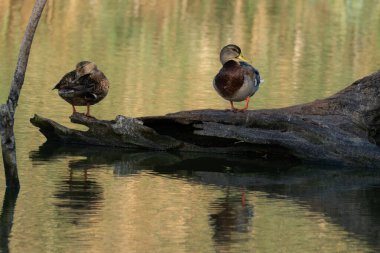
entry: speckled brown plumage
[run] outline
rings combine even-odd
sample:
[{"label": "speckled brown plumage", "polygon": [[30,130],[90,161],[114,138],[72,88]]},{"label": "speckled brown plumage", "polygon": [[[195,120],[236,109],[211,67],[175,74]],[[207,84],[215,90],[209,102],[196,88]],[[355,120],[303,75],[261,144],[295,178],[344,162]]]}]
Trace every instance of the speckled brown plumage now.
[{"label": "speckled brown plumage", "polygon": [[[73,113],[76,113],[75,106],[87,106],[87,115],[89,115],[89,106],[97,103],[104,99],[108,93],[109,87],[109,82],[104,73],[97,69],[97,67],[94,63],[85,61],[77,64],[76,70],[70,72],[64,75],[63,77],[53,89],[58,89],[58,93],[62,98],[73,106]],[[87,66],[92,65],[89,67]]]}]

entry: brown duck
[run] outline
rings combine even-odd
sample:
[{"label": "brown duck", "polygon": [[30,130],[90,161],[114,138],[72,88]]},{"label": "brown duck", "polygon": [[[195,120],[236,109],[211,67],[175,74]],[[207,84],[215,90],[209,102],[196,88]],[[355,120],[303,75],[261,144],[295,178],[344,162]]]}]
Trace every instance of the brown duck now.
[{"label": "brown duck", "polygon": [[[213,86],[220,96],[229,101],[231,106],[231,110],[235,112],[238,111],[244,112],[247,110],[250,97],[254,95],[257,91],[261,82],[260,75],[257,69],[247,62],[242,55],[241,50],[238,46],[231,44],[222,48],[220,55],[220,60],[223,66],[215,77],[213,82]],[[242,109],[234,108],[233,102],[237,102],[245,100],[247,105]]]},{"label": "brown duck", "polygon": [[85,115],[91,117],[90,112],[90,106],[95,104],[101,101],[107,95],[109,88],[109,82],[105,75],[98,69],[95,63],[88,61],[81,61],[76,65],[76,69],[64,75],[62,79],[57,83],[53,89],[58,89],[59,96],[72,105],[73,110],[73,114],[77,112],[75,106],[87,106],[87,111]]}]

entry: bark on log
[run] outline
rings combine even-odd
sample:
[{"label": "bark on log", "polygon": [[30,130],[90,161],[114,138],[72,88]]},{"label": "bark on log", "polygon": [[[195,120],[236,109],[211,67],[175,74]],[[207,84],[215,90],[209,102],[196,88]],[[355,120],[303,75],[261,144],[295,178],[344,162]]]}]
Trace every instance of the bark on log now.
[{"label": "bark on log", "polygon": [[13,127],[14,127],[14,117],[16,108],[24,80],[31,47],[34,36],[38,23],[47,0],[37,0],[32,11],[20,49],[17,65],[11,85],[10,92],[6,104],[0,105],[0,127],[1,143],[4,167],[6,182],[6,186],[10,188],[18,188],[20,187],[17,168],[16,155],[15,139]]},{"label": "bark on log", "polygon": [[332,96],[325,99],[285,108],[248,111],[244,113],[236,113],[217,110],[202,110],[179,112],[163,116],[145,117],[135,119],[119,116],[114,120],[108,121],[91,119],[77,113],[70,118],[72,122],[85,125],[90,128],[86,132],[67,128],[53,121],[36,115],[30,121],[51,141],[133,148],[144,148],[158,150],[171,150],[247,154],[258,157],[296,159],[321,163],[362,166],[367,167],[380,167],[380,150],[378,146],[380,142],[380,71],[352,83],[353,84]]}]

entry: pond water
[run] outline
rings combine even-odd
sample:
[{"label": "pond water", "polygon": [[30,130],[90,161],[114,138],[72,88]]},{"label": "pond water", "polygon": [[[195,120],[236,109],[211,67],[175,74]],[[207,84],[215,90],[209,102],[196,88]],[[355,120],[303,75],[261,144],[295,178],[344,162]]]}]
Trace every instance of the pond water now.
[{"label": "pond water", "polygon": [[[50,89],[67,72],[73,69],[76,63],[84,59],[95,61],[112,83],[108,97],[92,109],[93,116],[110,120],[119,114],[133,117],[164,114],[175,111],[210,108],[222,109],[230,106],[212,89],[212,79],[219,69],[219,49],[227,43],[239,44],[245,56],[260,70],[265,82],[250,104],[250,109],[283,107],[329,96],[358,79],[377,70],[380,65],[380,2],[376,0],[338,1],[321,0],[269,1],[171,0],[167,1],[137,0],[90,0],[86,1],[67,0],[63,1],[48,1],[35,36],[25,81],[16,114],[17,156],[22,187],[18,195],[6,192],[1,200],[3,205],[0,215],[0,252],[376,252],[380,251],[380,171],[325,166],[287,164],[282,161],[271,161],[222,155],[154,152],[137,152],[115,149],[44,144],[45,139],[28,121],[36,113],[73,127],[68,118],[72,108]],[[19,47],[34,1],[0,0],[0,102],[5,102],[17,59]],[[0,184],[5,176],[0,172]]]}]

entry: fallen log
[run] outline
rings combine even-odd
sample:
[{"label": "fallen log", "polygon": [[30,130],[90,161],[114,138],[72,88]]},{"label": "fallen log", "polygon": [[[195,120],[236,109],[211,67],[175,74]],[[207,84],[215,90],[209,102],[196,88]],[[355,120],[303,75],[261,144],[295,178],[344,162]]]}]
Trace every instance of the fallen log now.
[{"label": "fallen log", "polygon": [[247,154],[252,157],[291,159],[322,163],[369,167],[380,167],[380,150],[378,146],[380,142],[380,71],[356,81],[341,91],[330,97],[305,104],[276,109],[252,110],[245,113],[237,113],[211,109],[179,112],[160,116],[133,118],[118,115],[115,120],[106,121],[89,118],[81,114],[75,114],[70,117],[71,121],[88,127],[89,131],[83,131],[67,128],[49,119],[36,115],[31,120],[32,124],[39,128],[49,141],[129,148],[139,148],[156,150],[209,152],[235,154]]}]

